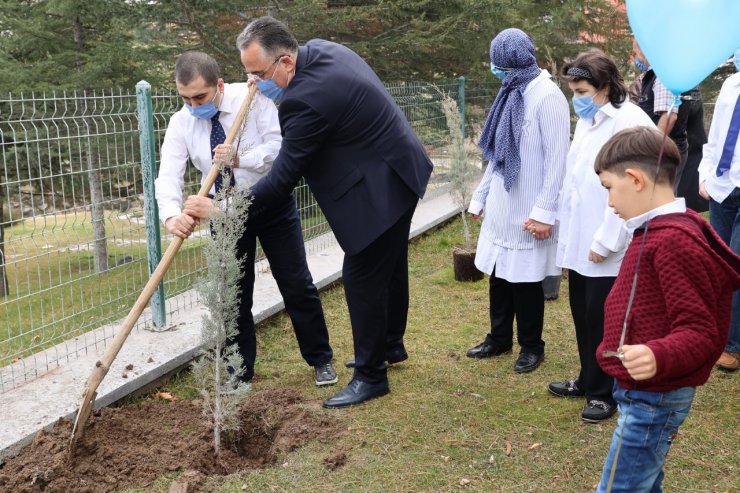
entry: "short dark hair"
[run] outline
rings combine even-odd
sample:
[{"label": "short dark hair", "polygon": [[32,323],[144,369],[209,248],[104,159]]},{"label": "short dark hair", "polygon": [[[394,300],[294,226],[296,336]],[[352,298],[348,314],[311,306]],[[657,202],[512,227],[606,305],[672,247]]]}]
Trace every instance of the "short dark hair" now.
[{"label": "short dark hair", "polygon": [[287,52],[291,54],[295,53],[298,48],[298,42],[294,36],[283,23],[273,17],[265,16],[256,19],[249,23],[236,39],[236,48],[241,51],[255,41],[263,48],[268,57],[277,57]]},{"label": "short dark hair", "polygon": [[220,77],[220,68],[216,60],[208,54],[197,51],[188,51],[179,56],[176,62],[175,69],[175,81],[186,86],[201,76],[209,86],[216,86]]},{"label": "short dark hair", "polygon": [[[596,158],[594,167],[597,174],[606,171],[623,176],[626,169],[637,167],[644,171],[658,184],[664,184],[673,185],[678,167],[681,160],[681,154],[675,143],[656,128],[643,126],[639,126],[621,130],[611,137],[602,147]],[[663,146],[660,166],[658,166],[658,159]]]},{"label": "short dark hair", "polygon": [[561,69],[561,78],[566,82],[584,80],[599,90],[605,87],[609,86],[609,100],[612,105],[618,108],[627,98],[627,88],[615,62],[603,52],[595,47],[577,55],[575,59],[566,61]]}]

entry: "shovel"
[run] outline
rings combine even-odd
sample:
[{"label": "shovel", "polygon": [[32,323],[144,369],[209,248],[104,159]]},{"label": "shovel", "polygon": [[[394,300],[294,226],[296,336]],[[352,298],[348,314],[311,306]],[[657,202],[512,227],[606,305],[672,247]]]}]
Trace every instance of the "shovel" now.
[{"label": "shovel", "polygon": [[[77,442],[81,439],[86,423],[90,416],[97,393],[97,389],[109,370],[112,363],[116,357],[135,324],[156,290],[175,257],[184,240],[176,236],[170,244],[117,333],[101,359],[95,363],[95,367],[88,378],[82,397],[81,405],[75,420],[69,444],[69,457],[73,456]],[[241,129],[256,91],[256,86],[252,85],[238,112],[224,143],[231,144]],[[215,182],[224,163],[214,162],[197,195],[206,196]]]}]

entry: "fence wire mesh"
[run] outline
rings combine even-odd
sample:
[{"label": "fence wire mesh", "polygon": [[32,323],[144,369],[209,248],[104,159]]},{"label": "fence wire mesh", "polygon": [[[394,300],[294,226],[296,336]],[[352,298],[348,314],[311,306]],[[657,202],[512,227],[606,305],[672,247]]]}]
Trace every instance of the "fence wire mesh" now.
[{"label": "fence wire mesh", "polygon": [[[114,322],[127,314],[148,279],[146,229],[135,91],[23,94],[0,96],[0,158],[3,165],[0,192],[0,392],[4,392],[86,353],[90,348],[101,349],[115,334]],[[458,99],[459,81],[435,83],[401,82],[388,85],[388,89],[401,107],[436,165],[427,195],[432,197],[444,189],[449,133],[440,103],[444,94]],[[201,251],[209,231],[203,227],[184,243],[164,280],[167,316],[193,306],[198,300],[193,287],[206,263]],[[302,182],[295,191],[304,237],[311,250],[319,251],[333,242],[327,222],[306,185]],[[181,107],[181,99],[172,91],[154,91],[152,95],[155,146],[157,157],[170,116]],[[198,193],[200,175],[194,166],[187,166],[184,195]],[[150,316],[141,316],[136,329],[155,329]],[[256,267],[258,274],[269,269],[259,250]],[[159,224],[164,249],[170,239]],[[479,123],[468,118],[467,129],[474,128]]]}]

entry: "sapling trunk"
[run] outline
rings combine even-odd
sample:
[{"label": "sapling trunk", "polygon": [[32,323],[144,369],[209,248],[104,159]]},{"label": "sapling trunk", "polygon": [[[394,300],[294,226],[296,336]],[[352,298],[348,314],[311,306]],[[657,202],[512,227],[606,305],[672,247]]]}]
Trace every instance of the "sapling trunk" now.
[{"label": "sapling trunk", "polygon": [[445,93],[442,100],[442,106],[445,116],[448,129],[450,133],[450,159],[449,170],[450,194],[454,201],[461,211],[466,251],[472,251],[472,241],[466,211],[472,198],[472,185],[478,174],[476,169],[469,164],[465,148],[460,115],[457,102]]}]

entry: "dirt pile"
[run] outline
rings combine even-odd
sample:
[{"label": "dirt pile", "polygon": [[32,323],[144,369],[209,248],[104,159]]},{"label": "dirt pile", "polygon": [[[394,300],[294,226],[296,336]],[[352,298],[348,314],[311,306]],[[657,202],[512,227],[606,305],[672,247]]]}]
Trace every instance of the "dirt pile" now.
[{"label": "dirt pile", "polygon": [[50,432],[40,432],[29,446],[0,466],[0,491],[25,492],[65,492],[94,493],[115,491],[127,486],[146,486],[162,475],[174,471],[196,472],[208,476],[221,475],[273,465],[288,452],[312,440],[327,441],[341,434],[346,428],[339,420],[323,411],[318,402],[306,402],[298,391],[281,389],[251,392],[241,405],[242,431],[228,445],[218,461],[214,458],[211,432],[201,413],[200,401],[175,401],[147,400],[138,404],[117,408],[106,408],[90,419],[73,461],[67,459],[67,446],[71,432],[71,422],[59,421]]}]

